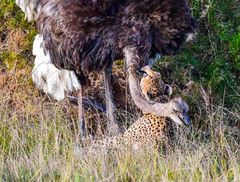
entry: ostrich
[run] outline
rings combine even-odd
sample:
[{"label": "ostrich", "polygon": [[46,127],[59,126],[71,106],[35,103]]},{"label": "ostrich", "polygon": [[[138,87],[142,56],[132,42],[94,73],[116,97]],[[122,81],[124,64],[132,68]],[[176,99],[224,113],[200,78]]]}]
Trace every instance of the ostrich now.
[{"label": "ostrich", "polygon": [[[36,19],[38,30],[40,34],[35,45],[40,51],[34,51],[37,59],[43,62],[40,64],[35,64],[39,69],[35,69],[38,74],[33,73],[35,81],[40,88],[47,85],[44,92],[49,92],[48,86],[54,83],[56,88],[60,87],[61,99],[66,91],[70,91],[74,89],[78,89],[79,111],[79,116],[82,128],[81,132],[84,136],[84,128],[82,102],[82,84],[90,72],[103,72],[106,94],[106,99],[107,115],[110,121],[109,126],[115,126],[113,111],[114,105],[112,101],[111,88],[111,67],[114,60],[119,59],[124,59],[128,76],[130,92],[134,102],[144,113],[153,113],[159,116],[164,116],[175,107],[180,107],[174,100],[170,100],[169,103],[149,103],[147,99],[141,95],[138,75],[138,71],[144,66],[148,64],[150,59],[160,54],[162,56],[176,54],[186,40],[188,35],[194,33],[197,25],[191,15],[190,9],[186,0],[144,0],[140,1],[134,0],[46,0],[17,0],[16,2],[25,13],[28,20]],[[42,64],[54,66],[62,77],[58,76],[52,80],[52,83],[48,84],[46,77],[52,70],[46,73],[44,68],[40,69]],[[62,80],[66,80],[64,85]],[[55,94],[55,91],[49,93]]]}]

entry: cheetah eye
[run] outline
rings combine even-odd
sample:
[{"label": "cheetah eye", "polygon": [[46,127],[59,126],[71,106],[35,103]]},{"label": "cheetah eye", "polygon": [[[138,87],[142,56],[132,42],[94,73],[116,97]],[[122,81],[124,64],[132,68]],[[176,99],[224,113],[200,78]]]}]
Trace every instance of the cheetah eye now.
[{"label": "cheetah eye", "polygon": [[138,70],[137,73],[141,75],[147,74],[146,73],[146,72],[142,70]]}]

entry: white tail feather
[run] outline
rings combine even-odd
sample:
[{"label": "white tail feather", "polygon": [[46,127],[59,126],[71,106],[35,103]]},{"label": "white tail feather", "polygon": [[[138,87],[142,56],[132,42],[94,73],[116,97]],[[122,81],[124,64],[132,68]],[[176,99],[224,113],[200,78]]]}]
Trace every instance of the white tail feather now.
[{"label": "white tail feather", "polygon": [[34,20],[36,19],[38,14],[41,7],[40,4],[40,0],[16,0],[16,3],[25,14],[25,18],[29,21]]},{"label": "white tail feather", "polygon": [[54,98],[58,100],[61,100],[65,98],[66,94],[67,93],[71,92],[80,88],[80,84],[74,72],[72,71],[65,70],[61,70],[57,69],[51,61],[49,54],[45,52],[42,46],[43,42],[43,38],[41,35],[37,35],[35,38],[33,45],[33,55],[35,56],[34,67],[32,73],[32,78],[34,83],[42,90],[46,93],[50,95]]}]

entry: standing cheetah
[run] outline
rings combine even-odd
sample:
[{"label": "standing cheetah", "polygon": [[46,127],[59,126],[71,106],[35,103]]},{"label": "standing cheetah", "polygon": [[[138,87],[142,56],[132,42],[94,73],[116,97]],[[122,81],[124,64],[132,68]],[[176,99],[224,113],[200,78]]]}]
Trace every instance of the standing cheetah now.
[{"label": "standing cheetah", "polygon": [[[127,145],[136,148],[141,148],[141,146],[152,145],[159,145],[157,144],[168,142],[169,139],[172,138],[173,133],[172,122],[174,122],[179,125],[189,125],[190,123],[189,117],[187,115],[188,109],[188,105],[180,98],[176,98],[167,103],[171,104],[175,101],[179,107],[176,107],[173,112],[166,117],[161,117],[154,115],[150,113],[144,113],[142,117],[141,117],[136,121],[121,135],[96,141],[92,146],[95,147],[104,147],[112,149],[117,148],[123,145]],[[163,93],[166,86],[162,80],[160,74],[155,74],[158,72],[151,71],[150,67],[146,67],[142,70],[148,75],[142,77],[141,82],[141,86],[142,92],[144,89],[144,94],[146,97],[150,95],[154,96],[153,101],[162,100]],[[159,89],[162,90],[160,93]],[[156,83],[160,83],[160,85]]]}]

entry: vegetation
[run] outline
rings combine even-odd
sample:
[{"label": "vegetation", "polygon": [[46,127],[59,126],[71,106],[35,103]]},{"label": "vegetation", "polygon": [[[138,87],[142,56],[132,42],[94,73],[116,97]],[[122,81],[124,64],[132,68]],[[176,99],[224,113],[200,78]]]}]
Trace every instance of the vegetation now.
[{"label": "vegetation", "polygon": [[[33,23],[27,23],[21,10],[15,6],[13,0],[0,0],[0,7],[0,150],[0,173],[1,181],[119,181],[240,181],[240,64],[240,2],[236,0],[221,1],[215,0],[191,0],[194,15],[198,21],[199,30],[194,41],[187,44],[177,56],[162,58],[155,66],[162,74],[165,80],[173,85],[174,91],[186,98],[190,106],[193,123],[192,128],[185,128],[180,130],[174,147],[166,151],[158,151],[154,149],[144,150],[136,153],[129,150],[107,152],[89,150],[83,151],[78,148],[79,137],[76,121],[76,113],[73,106],[66,101],[59,103],[50,100],[47,96],[43,96],[31,82],[31,70],[33,62],[31,51],[33,37],[37,34]],[[134,118],[130,113],[126,112],[128,117]]]}]

